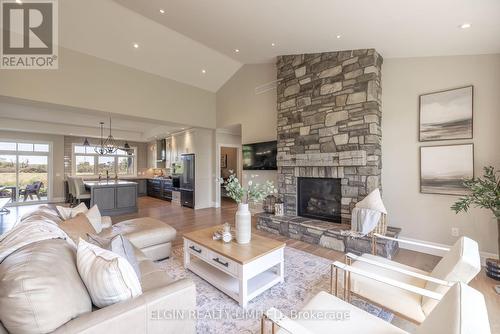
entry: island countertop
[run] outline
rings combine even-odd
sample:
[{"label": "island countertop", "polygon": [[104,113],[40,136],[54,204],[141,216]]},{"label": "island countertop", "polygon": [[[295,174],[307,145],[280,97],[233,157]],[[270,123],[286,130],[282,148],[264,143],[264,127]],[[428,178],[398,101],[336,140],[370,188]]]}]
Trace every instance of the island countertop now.
[{"label": "island countertop", "polygon": [[84,182],[85,186],[90,187],[111,187],[124,186],[137,185],[137,182],[120,180],[108,180],[110,181],[104,180],[100,180],[102,181],[86,181]]}]

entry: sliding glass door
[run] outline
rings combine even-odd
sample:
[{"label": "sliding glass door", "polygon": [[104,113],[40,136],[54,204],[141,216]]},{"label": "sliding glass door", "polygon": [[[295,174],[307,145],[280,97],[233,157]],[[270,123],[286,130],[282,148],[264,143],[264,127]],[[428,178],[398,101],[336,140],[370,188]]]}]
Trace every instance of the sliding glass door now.
[{"label": "sliding glass door", "polygon": [[51,146],[49,143],[42,143],[7,141],[0,141],[0,198],[10,198],[13,203],[36,202],[43,202],[49,200],[50,182],[50,172],[51,154],[50,150]]}]

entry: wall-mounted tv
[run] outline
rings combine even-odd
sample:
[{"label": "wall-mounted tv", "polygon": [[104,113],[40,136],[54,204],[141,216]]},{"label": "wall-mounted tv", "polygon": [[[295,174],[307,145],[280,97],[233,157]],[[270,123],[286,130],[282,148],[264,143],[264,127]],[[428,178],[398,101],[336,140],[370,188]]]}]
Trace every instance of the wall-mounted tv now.
[{"label": "wall-mounted tv", "polygon": [[264,142],[260,143],[248,144],[243,145],[242,149],[243,157],[243,170],[277,170],[277,141],[271,141],[269,142]]}]

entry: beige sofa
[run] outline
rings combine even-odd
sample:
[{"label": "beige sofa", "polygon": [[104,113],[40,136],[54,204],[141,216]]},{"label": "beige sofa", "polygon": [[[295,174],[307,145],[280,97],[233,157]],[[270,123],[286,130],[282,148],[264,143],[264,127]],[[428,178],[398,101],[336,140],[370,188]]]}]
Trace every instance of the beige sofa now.
[{"label": "beige sofa", "polygon": [[[0,262],[0,333],[16,332],[23,333],[149,333],[195,333],[195,320],[187,317],[171,321],[161,316],[173,311],[189,312],[196,309],[196,291],[194,283],[188,279],[174,280],[146,255],[150,255],[155,259],[170,256],[170,242],[175,236],[175,230],[156,226],[152,220],[141,220],[136,220],[135,230],[132,221],[128,221],[122,226],[118,223],[116,227],[107,226],[100,234],[104,236],[122,232],[131,239],[140,268],[143,294],[136,298],[100,309],[92,305],[87,291],[78,273],[76,265],[76,251],[67,240],[59,239],[48,239],[27,244],[13,252]],[[45,217],[49,220],[58,221],[46,213],[35,218]],[[156,235],[162,231],[170,233],[168,237]],[[146,249],[144,253],[140,248]]]}]

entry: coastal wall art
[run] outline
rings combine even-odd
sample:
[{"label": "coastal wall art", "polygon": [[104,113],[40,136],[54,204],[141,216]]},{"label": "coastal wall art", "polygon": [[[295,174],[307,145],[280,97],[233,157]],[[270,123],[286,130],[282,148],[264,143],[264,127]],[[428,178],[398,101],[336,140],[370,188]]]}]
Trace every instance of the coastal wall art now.
[{"label": "coastal wall art", "polygon": [[426,94],[419,96],[420,115],[419,138],[420,141],[430,141],[460,139],[472,139],[473,135],[473,86],[468,86],[460,88]]},{"label": "coastal wall art", "polygon": [[420,147],[420,193],[456,195],[462,195],[467,194],[467,190],[463,185],[463,178],[473,178],[473,159],[473,144],[456,144],[458,145],[435,146]]}]

